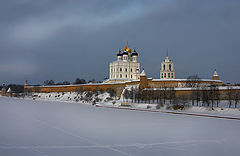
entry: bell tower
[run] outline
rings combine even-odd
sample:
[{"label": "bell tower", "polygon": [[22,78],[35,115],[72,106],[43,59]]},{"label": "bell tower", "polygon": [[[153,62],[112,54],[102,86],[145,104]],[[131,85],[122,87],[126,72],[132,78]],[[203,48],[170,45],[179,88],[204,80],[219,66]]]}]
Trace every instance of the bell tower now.
[{"label": "bell tower", "polygon": [[160,75],[160,79],[175,79],[175,73],[174,66],[173,62],[169,59],[168,54],[168,50],[167,48],[166,57],[164,61],[163,60],[161,64]]}]

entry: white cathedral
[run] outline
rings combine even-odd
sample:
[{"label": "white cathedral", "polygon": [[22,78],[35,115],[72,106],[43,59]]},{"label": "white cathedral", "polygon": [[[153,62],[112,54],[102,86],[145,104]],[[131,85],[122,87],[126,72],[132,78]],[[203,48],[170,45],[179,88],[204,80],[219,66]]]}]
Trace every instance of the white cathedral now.
[{"label": "white cathedral", "polygon": [[[138,61],[138,54],[135,49],[132,53],[132,51],[130,47],[129,48],[128,42],[126,46],[122,51],[120,49],[118,53],[117,54],[117,60],[112,62],[110,62],[109,69],[109,79],[104,82],[110,83],[119,82],[129,81],[138,80],[140,79],[140,64]],[[175,74],[174,65],[172,61],[168,58],[168,49],[167,51],[167,55],[164,61],[163,60],[161,64],[160,77],[162,79],[175,79]]]},{"label": "white cathedral", "polygon": [[122,52],[120,49],[117,55],[117,60],[113,62],[110,63],[109,70],[109,78],[108,82],[116,82],[127,81],[136,80],[140,79],[140,64],[137,59],[138,58],[138,54],[134,49],[133,53],[130,47],[129,49],[128,42],[126,46],[123,50]]}]

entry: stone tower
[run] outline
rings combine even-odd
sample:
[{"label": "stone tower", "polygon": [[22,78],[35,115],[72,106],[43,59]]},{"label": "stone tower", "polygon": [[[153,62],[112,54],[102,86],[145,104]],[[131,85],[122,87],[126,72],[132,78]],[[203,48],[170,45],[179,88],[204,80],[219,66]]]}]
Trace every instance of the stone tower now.
[{"label": "stone tower", "polygon": [[219,76],[216,71],[216,70],[215,68],[214,73],[212,77],[213,80],[219,80]]},{"label": "stone tower", "polygon": [[175,79],[175,73],[174,66],[173,62],[169,59],[168,54],[168,50],[167,48],[166,57],[164,61],[163,60],[161,64],[160,75],[160,79]]}]

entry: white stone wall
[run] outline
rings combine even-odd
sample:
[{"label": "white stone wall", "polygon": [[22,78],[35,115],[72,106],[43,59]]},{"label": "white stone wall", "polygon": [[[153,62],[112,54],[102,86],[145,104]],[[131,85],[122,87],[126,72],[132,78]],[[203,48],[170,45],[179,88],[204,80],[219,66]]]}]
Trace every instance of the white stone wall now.
[{"label": "white stone wall", "polygon": [[109,78],[112,79],[131,79],[135,80],[140,79],[140,63],[136,62],[134,62],[127,60],[117,60],[119,61],[112,62],[110,63],[109,74]]}]

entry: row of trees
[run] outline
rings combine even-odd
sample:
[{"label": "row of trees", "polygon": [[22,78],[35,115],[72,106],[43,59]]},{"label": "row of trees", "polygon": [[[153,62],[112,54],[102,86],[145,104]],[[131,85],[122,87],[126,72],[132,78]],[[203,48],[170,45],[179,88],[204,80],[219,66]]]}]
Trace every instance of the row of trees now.
[{"label": "row of trees", "polygon": [[167,104],[165,103],[174,104],[180,104],[184,105],[189,104],[199,106],[201,101],[201,106],[216,107],[214,106],[219,107],[219,105],[220,101],[224,99],[228,101],[228,107],[231,108],[233,104],[236,109],[240,99],[240,94],[239,90],[233,90],[230,86],[227,91],[225,95],[221,95],[218,86],[214,85],[213,86],[207,87],[192,88],[191,93],[190,95],[182,94],[176,95],[176,91],[174,87],[169,88],[165,87],[159,88],[157,90],[151,89],[145,90],[141,90],[132,88],[129,90],[125,90],[123,94],[123,97],[125,101],[131,100],[131,102],[140,103],[148,103]]},{"label": "row of trees", "polygon": [[4,85],[0,86],[0,91],[3,87],[7,89],[10,88],[11,88],[11,91],[15,93],[23,93],[24,89],[24,86],[23,85],[11,84],[7,84],[9,85]]},{"label": "row of trees", "polygon": [[[63,85],[78,84],[86,84],[87,82],[85,79],[80,78],[76,78],[74,82],[70,83],[69,81],[58,82],[56,83],[52,80],[46,80],[42,83],[45,85]],[[92,79],[88,81],[88,83],[100,83],[103,81],[95,81],[95,79]]]}]

